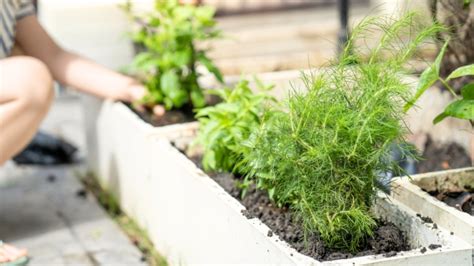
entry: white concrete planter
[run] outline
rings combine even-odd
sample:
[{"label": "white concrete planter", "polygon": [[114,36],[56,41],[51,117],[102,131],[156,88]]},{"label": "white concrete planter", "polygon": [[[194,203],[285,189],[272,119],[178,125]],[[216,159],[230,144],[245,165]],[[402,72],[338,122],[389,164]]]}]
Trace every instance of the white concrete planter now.
[{"label": "white concrete planter", "polygon": [[[472,265],[470,245],[443,229],[434,229],[417,218],[414,212],[400,204],[398,200],[380,196],[375,211],[377,215],[397,224],[406,232],[414,249],[393,257],[371,256],[322,263],[300,254],[283,242],[278,240],[277,236],[267,237],[269,228],[257,219],[247,219],[241,213],[244,207],[197,167],[170,143],[170,138],[178,145],[186,142],[193,136],[198,124],[194,123],[155,128],[142,121],[125,106],[118,103],[104,102],[97,118],[97,166],[95,170],[102,184],[117,196],[124,211],[136,220],[148,233],[158,250],[167,257],[171,265],[188,264],[261,264],[314,265],[326,264],[347,265],[399,265],[403,264],[448,265]],[[420,248],[431,244],[441,244],[442,248],[421,253]]]},{"label": "white concrete planter", "polygon": [[101,184],[107,189],[113,192],[120,201],[122,208],[133,217],[140,218],[139,202],[141,201],[141,192],[145,183],[142,179],[149,175],[152,166],[156,161],[151,154],[152,151],[149,136],[155,133],[179,130],[183,126],[179,124],[156,128],[143,121],[126,106],[121,103],[115,103],[110,101],[98,102],[91,99],[86,99],[86,120],[87,133],[88,151],[88,166],[100,179]]},{"label": "white concrete planter", "polygon": [[433,197],[421,189],[431,191],[445,187],[461,187],[468,185],[472,186],[474,183],[474,168],[459,169],[444,171],[415,175],[410,178],[406,177],[399,178],[394,181],[392,185],[392,197],[403,203],[410,208],[421,215],[429,217],[439,226],[443,227],[469,243],[474,244],[474,217],[449,206]]}]

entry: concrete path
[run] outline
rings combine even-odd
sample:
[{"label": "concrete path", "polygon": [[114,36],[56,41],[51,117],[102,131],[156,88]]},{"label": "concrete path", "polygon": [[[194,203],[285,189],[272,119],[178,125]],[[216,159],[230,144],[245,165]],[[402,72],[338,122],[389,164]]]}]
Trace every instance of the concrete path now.
[{"label": "concrete path", "polygon": [[[142,255],[115,223],[98,204],[92,195],[78,196],[83,188],[75,174],[84,171],[85,166],[65,167],[17,167],[12,163],[8,163],[0,168],[0,239],[8,243],[27,248],[32,258],[30,265],[146,265],[141,259]],[[78,96],[67,93],[58,97],[41,127],[48,132],[64,138],[79,147],[80,157],[84,159],[86,155],[85,142],[85,133],[83,128],[82,109]]]},{"label": "concrete path", "polygon": [[19,168],[12,165],[8,165],[0,171],[0,179],[0,239],[18,246],[27,248],[32,258],[31,265],[146,265],[141,260],[141,254],[120,229],[99,206],[93,196],[86,193],[84,197],[82,185],[74,175],[74,168],[37,168],[33,167]]}]

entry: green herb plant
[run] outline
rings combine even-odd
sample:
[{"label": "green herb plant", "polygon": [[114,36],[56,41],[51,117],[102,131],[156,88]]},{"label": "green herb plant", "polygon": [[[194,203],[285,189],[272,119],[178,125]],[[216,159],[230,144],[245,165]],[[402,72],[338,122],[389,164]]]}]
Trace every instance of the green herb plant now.
[{"label": "green herb plant", "polygon": [[252,92],[248,80],[241,80],[233,89],[227,88],[216,90],[210,90],[209,93],[219,96],[223,101],[216,105],[203,108],[198,111],[196,116],[200,123],[199,133],[196,143],[203,147],[203,166],[205,170],[233,172],[238,172],[236,166],[241,159],[243,146],[242,145],[243,141],[247,140],[251,133],[259,128],[262,120],[263,111],[265,106],[275,100],[267,93],[273,86],[267,86],[255,79],[258,88],[258,92]]},{"label": "green herb plant", "polygon": [[[368,17],[352,30],[352,34],[341,56],[334,66],[321,72],[303,75],[306,92],[299,90],[292,92],[284,109],[268,108],[260,128],[246,140],[240,165],[248,180],[255,182],[258,188],[268,191],[270,198],[280,205],[289,206],[298,221],[302,223],[305,234],[317,232],[329,248],[344,249],[355,252],[372,236],[376,221],[371,211],[379,185],[378,175],[394,169],[400,171],[397,165],[389,160],[391,144],[406,145],[403,137],[407,130],[402,120],[403,107],[410,95],[410,84],[403,80],[404,66],[420,46],[432,38],[442,27],[438,25],[422,26],[415,15],[410,13],[397,20],[378,17]],[[368,61],[358,57],[356,43],[364,43],[366,37],[375,36],[374,32],[383,32],[375,47],[369,48]]]},{"label": "green herb plant", "polygon": [[177,0],[155,0],[155,7],[152,12],[139,16],[135,15],[132,10],[132,6],[130,2],[124,5],[124,9],[133,19],[136,23],[138,28],[132,35],[133,40],[144,47],[145,51],[138,54],[128,68],[131,73],[141,77],[147,86],[149,94],[142,100],[147,105],[164,104],[166,109],[181,108],[187,104],[197,108],[205,106],[205,98],[202,90],[198,83],[199,74],[197,70],[198,64],[202,65],[222,83],[222,76],[218,69],[208,57],[205,50],[198,49],[196,42],[209,40],[219,37],[220,31],[216,29],[216,22],[214,18],[215,9],[208,6],[180,5]]},{"label": "green herb plant", "polygon": [[427,89],[431,87],[435,82],[439,81],[450,91],[454,98],[454,101],[449,104],[441,114],[437,115],[433,121],[434,124],[438,123],[447,117],[451,117],[468,120],[474,128],[474,83],[465,84],[461,89],[461,95],[459,96],[455,93],[454,89],[450,86],[449,81],[458,78],[469,75],[474,76],[474,64],[463,66],[456,69],[445,79],[440,76],[440,71],[442,60],[448,46],[449,40],[447,40],[442,47],[434,62],[421,74],[416,93],[412,100],[405,105],[405,111],[409,110]]}]

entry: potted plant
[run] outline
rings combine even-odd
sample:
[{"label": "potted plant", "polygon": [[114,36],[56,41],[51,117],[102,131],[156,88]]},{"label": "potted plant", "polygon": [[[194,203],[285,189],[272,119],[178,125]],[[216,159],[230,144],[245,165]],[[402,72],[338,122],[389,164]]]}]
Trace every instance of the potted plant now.
[{"label": "potted plant", "polygon": [[[214,15],[215,10],[208,6],[180,5],[178,1],[156,0],[154,11],[140,15],[136,15],[130,2],[122,6],[135,24],[136,29],[132,34],[132,39],[144,48],[135,58],[127,69],[128,72],[142,80],[148,89],[148,93],[137,105],[129,106],[119,102],[105,101],[100,108],[98,114],[89,114],[93,124],[88,126],[89,135],[97,135],[99,139],[106,138],[98,143],[91,143],[89,151],[91,160],[91,168],[107,177],[112,176],[119,178],[126,176],[131,178],[135,173],[148,169],[151,162],[147,159],[127,158],[128,154],[144,153],[147,149],[147,135],[156,130],[160,130],[160,126],[188,122],[194,120],[194,110],[207,105],[199,80],[202,75],[210,75],[222,82],[222,77],[219,71],[207,56],[206,51],[202,46],[198,47],[197,42],[207,41],[218,37],[220,33],[216,26]],[[163,105],[168,110],[163,117],[158,118],[153,115],[153,107],[158,104]],[[131,161],[136,163],[122,163],[122,160]],[[114,134],[108,135],[109,130],[113,130]],[[133,112],[139,115],[142,119],[138,118]],[[120,177],[113,173],[121,173]],[[129,151],[124,153],[120,151]]]},{"label": "potted plant", "polygon": [[[317,264],[325,260],[336,260],[328,263],[341,264],[426,263],[434,264],[455,263],[471,265],[469,246],[425,219],[417,216],[394,199],[378,194],[378,175],[397,167],[387,160],[392,143],[404,144],[403,134],[407,132],[402,122],[403,104],[410,94],[410,86],[400,76],[404,64],[422,42],[441,29],[436,25],[424,28],[414,35],[408,45],[402,45],[393,50],[393,41],[414,28],[406,29],[413,23],[414,15],[408,15],[399,21],[385,24],[376,18],[368,19],[353,31],[356,37],[375,26],[386,30],[379,43],[371,52],[367,63],[352,64],[363,61],[349,52],[355,49],[356,38],[353,36],[336,66],[324,73],[304,76],[307,92],[293,92],[284,108],[277,104],[263,105],[272,98],[264,93],[253,95],[246,82],[242,82],[233,90],[220,91],[223,102],[215,106],[202,109],[197,114],[200,122],[197,142],[201,150],[187,151],[198,125],[192,124],[185,131],[156,132],[156,156],[163,161],[156,163],[156,169],[164,172],[153,181],[163,188],[150,198],[158,207],[159,217],[166,217],[175,222],[154,220],[157,247],[167,252],[173,262],[181,259],[187,263],[262,263]],[[184,157],[183,152],[195,161],[202,154],[202,165],[205,170],[222,170],[228,173],[209,173],[210,178]],[[199,242],[185,237],[193,234],[206,236],[206,247],[197,248]],[[163,211],[164,198],[178,204]],[[244,197],[241,201],[246,209],[226,193]],[[407,243],[396,243],[404,234],[409,238]],[[390,47],[392,57],[386,58],[384,53]],[[385,237],[378,234],[386,230],[391,232]],[[246,222],[239,212],[251,220]],[[259,217],[267,226],[252,217]],[[168,140],[182,152],[175,150]],[[185,220],[186,214],[194,218]],[[445,249],[436,250],[441,244]]]},{"label": "potted plant", "polygon": [[139,16],[133,14],[131,2],[124,5],[124,9],[132,18],[138,27],[132,35],[133,41],[144,48],[143,52],[138,53],[128,69],[131,73],[141,77],[148,89],[148,95],[142,100],[143,104],[151,106],[158,104],[163,104],[167,110],[183,108],[200,108],[206,105],[204,94],[198,80],[201,75],[197,68],[200,64],[217,79],[222,82],[222,75],[206,54],[206,50],[197,48],[197,42],[210,40],[219,37],[220,31],[216,29],[216,22],[213,18],[216,10],[209,6],[180,5],[178,1],[170,1],[156,0],[154,12]]},{"label": "potted plant", "polygon": [[[404,62],[410,58],[421,43],[440,29],[437,25],[424,28],[411,28],[415,16],[409,14],[398,22],[369,17],[353,30],[354,34],[342,56],[332,69],[303,78],[307,93],[295,91],[284,106],[274,101],[264,91],[253,95],[247,82],[240,82],[235,90],[222,90],[223,103],[200,110],[197,114],[203,125],[196,123],[178,124],[156,128],[141,120],[124,105],[105,105],[98,118],[99,180],[117,196],[123,209],[147,230],[157,248],[173,263],[255,263],[304,265],[326,264],[367,264],[414,263],[445,264],[454,263],[471,265],[470,247],[458,238],[417,216],[397,200],[377,192],[377,174],[393,167],[386,160],[388,145],[397,139],[402,145],[405,128],[401,125],[402,108],[410,87],[401,77]],[[183,154],[194,138],[198,126],[203,132],[198,139],[207,159],[203,162],[206,169],[227,170],[226,177],[212,179]],[[358,38],[375,29],[386,31],[370,54],[366,63],[352,52],[357,50]],[[230,194],[238,197],[246,191],[244,199],[255,198],[262,200],[262,206],[251,201],[247,208]],[[267,219],[250,206],[268,210],[267,214],[278,220]],[[417,31],[418,35],[408,35],[409,42],[397,43],[398,38]],[[375,250],[364,250],[360,247],[373,247],[384,242]],[[232,171],[237,181],[228,176]],[[408,242],[401,241],[404,234]],[[223,190],[228,183],[230,190]],[[284,232],[285,227],[294,231]],[[393,57],[385,57],[389,51]],[[252,218],[257,214],[261,219]]]}]

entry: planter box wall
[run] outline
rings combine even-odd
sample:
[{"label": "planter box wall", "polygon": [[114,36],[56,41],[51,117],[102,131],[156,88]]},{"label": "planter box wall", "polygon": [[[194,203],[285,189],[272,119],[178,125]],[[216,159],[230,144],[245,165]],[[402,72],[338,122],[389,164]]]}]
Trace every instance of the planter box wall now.
[{"label": "planter box wall", "polygon": [[[254,219],[249,221],[241,215],[242,206],[170,144],[170,140],[177,146],[186,145],[194,136],[198,123],[180,124],[156,128],[144,122],[125,105],[108,101],[100,102],[88,100],[86,104],[86,124],[88,131],[88,150],[89,166],[99,179],[100,183],[117,197],[123,210],[147,230],[158,250],[168,258],[172,264],[187,263],[231,263],[244,263],[297,264],[316,265],[320,262],[299,254],[281,243],[267,237],[268,228]],[[376,210],[381,216],[399,209],[407,209],[397,217],[406,217],[399,222],[411,221],[403,226],[411,235],[412,244],[417,247],[426,246],[433,243],[447,243],[442,252],[429,250],[423,255],[417,251],[403,252],[407,257],[384,258],[379,256],[375,259],[364,257],[351,260],[325,263],[344,264],[348,263],[385,265],[398,264],[403,262],[448,265],[454,263],[471,265],[471,257],[466,261],[466,252],[470,254],[470,248],[459,239],[445,234],[444,230],[440,230],[440,238],[436,238],[436,232],[419,223],[419,219],[413,218],[415,213],[398,204],[401,199],[394,196],[391,205],[384,200],[380,201]],[[286,71],[278,73],[267,73],[259,75],[265,82],[276,81],[277,86],[274,92],[277,98],[285,97],[290,85],[288,81],[298,80],[300,71]],[[416,112],[409,118],[413,121],[422,118]],[[391,208],[382,206],[396,206],[390,211],[383,211]],[[451,247],[451,241],[460,242]],[[225,79],[232,83],[238,79]]]},{"label": "planter box wall", "polygon": [[[160,188],[160,192],[154,194],[154,203],[158,204],[155,211],[156,219],[153,223],[156,231],[152,234],[158,237],[153,241],[161,252],[170,251],[171,262],[181,258],[188,263],[251,263],[309,265],[318,265],[322,263],[300,254],[282,241],[276,241],[277,237],[267,237],[268,227],[256,219],[247,219],[241,213],[244,208],[241,204],[198,168],[178,150],[174,146],[184,148],[195,135],[197,124],[193,123],[177,132],[156,132],[156,158],[160,161],[155,164],[155,172],[167,173],[162,177],[156,177],[153,187]],[[378,216],[395,223],[406,230],[411,246],[420,248],[433,243],[442,243],[445,249],[432,251],[422,254],[419,249],[403,252],[403,256],[387,258],[382,255],[327,262],[321,264],[350,265],[389,265],[406,263],[417,264],[444,265],[452,263],[471,265],[470,248],[468,244],[450,235],[448,231],[433,229],[432,225],[423,224],[412,211],[385,195],[380,195],[374,211]],[[208,254],[217,250],[224,256]],[[206,249],[199,249],[200,243],[205,243]],[[197,240],[189,239],[190,236],[204,239]],[[170,207],[169,202],[179,203]],[[460,256],[454,262],[452,256]],[[168,217],[160,221],[159,217]]]},{"label": "planter box wall", "polygon": [[[227,263],[281,264],[292,265],[321,265],[318,261],[298,253],[282,241],[277,241],[277,236],[267,237],[268,227],[256,219],[247,219],[240,212],[245,208],[199,169],[171,144],[168,139],[172,139],[178,146],[187,143],[194,135],[198,124],[194,123],[155,128],[144,122],[124,105],[119,103],[105,102],[101,107],[96,126],[97,146],[97,162],[96,173],[102,185],[116,195],[124,211],[138,222],[148,233],[157,248],[172,264]],[[423,254],[418,249],[393,257],[369,256],[348,260],[326,262],[323,264],[390,265],[405,263],[433,264],[444,265],[455,263],[461,265],[471,265],[471,251],[468,244],[444,230],[434,230],[416,218],[412,211],[399,204],[397,200],[381,197],[375,210],[378,215],[401,225],[407,232],[414,247],[420,247],[438,243],[442,245],[442,249],[430,250]]]},{"label": "planter box wall", "polygon": [[424,216],[430,217],[437,225],[445,228],[474,246],[474,217],[466,213],[449,206],[422,190],[423,189],[431,191],[436,190],[440,190],[449,186],[457,187],[472,186],[474,183],[474,168],[465,168],[417,175],[411,176],[411,179],[407,177],[398,178],[392,184],[392,197],[398,200],[416,212]]}]

